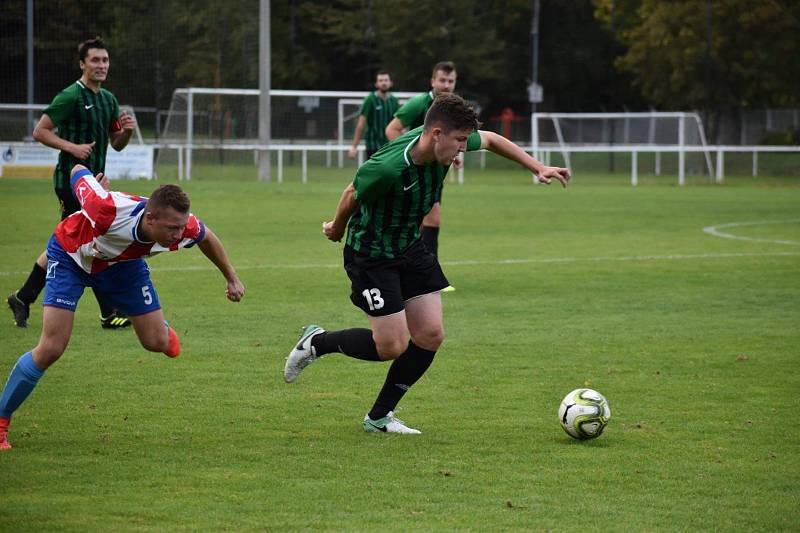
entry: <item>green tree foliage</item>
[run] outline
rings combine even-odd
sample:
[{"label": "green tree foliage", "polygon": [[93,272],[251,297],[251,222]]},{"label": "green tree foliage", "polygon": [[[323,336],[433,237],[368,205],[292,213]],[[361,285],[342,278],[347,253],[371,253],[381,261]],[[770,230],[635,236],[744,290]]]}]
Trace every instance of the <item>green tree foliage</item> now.
[{"label": "green tree foliage", "polygon": [[[795,59],[800,56],[800,4],[794,1],[766,0],[755,2],[748,0],[717,0],[713,1],[677,0],[666,2],[655,0],[643,0],[639,2],[615,2],[620,12],[620,38],[627,46],[627,51],[618,58],[616,64],[620,70],[631,73],[635,83],[650,102],[657,106],[669,109],[688,109],[697,108],[717,111],[745,107],[772,106],[795,106],[800,104],[800,61]],[[611,0],[596,2],[599,14],[609,22],[608,16]]]}]

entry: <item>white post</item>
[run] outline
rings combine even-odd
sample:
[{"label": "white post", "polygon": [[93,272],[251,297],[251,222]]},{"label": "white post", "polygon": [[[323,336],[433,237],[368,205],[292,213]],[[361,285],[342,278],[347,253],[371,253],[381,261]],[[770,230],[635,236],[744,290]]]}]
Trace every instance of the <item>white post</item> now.
[{"label": "white post", "polygon": [[637,153],[635,150],[631,152],[631,186],[637,186],[638,182],[638,174]]},{"label": "white post", "polygon": [[277,178],[279,184],[283,182],[283,149],[278,147],[277,154],[277,167],[278,174]]},{"label": "white post", "polygon": [[678,140],[680,149],[679,154],[679,185],[682,186],[685,184],[685,152],[684,148],[685,140],[685,118],[682,114],[679,119],[679,138]]},{"label": "white post", "polygon": [[462,164],[458,171],[457,177],[459,185],[463,185],[464,181],[464,165],[463,154],[462,157]]},{"label": "white post", "polygon": [[187,136],[186,159],[186,179],[191,181],[192,171],[192,156],[193,134],[193,93],[191,88],[188,89],[187,108]]},{"label": "white post", "polygon": [[[325,153],[326,153],[326,168],[330,168],[332,159],[331,156],[331,152],[330,148],[328,148]],[[333,143],[330,141],[326,141],[326,145],[329,146]]]},{"label": "white post", "polygon": [[724,180],[724,152],[721,148],[717,152],[717,158],[716,179],[716,183],[722,183]]},{"label": "white post", "polygon": [[[269,147],[272,143],[271,121],[272,117],[271,108],[271,34],[270,30],[271,22],[271,13],[270,0],[259,0],[259,36],[258,40],[259,46],[258,54],[259,60],[259,95],[258,99],[259,105],[259,123],[258,132],[260,145]],[[258,181],[271,181],[271,156],[270,149],[259,151]]]},{"label": "white post", "polygon": [[363,150],[361,146],[359,146],[357,151],[358,155],[358,166],[360,167],[364,162],[365,151]]},{"label": "white post", "polygon": [[177,149],[178,161],[178,177],[179,181],[183,180],[184,176],[183,159],[183,148],[179,146]]},{"label": "white post", "polygon": [[655,153],[655,172],[656,176],[660,176],[661,172],[661,152],[659,151]]},{"label": "white post", "polygon": [[752,163],[752,176],[757,178],[758,174],[758,152],[754,150],[753,154]]},{"label": "white post", "polygon": [[481,170],[485,170],[486,166],[486,151],[481,149],[480,154],[480,168]]},{"label": "white post", "polygon": [[302,152],[302,182],[303,184],[307,183],[307,167],[308,163],[307,158],[307,150],[303,149]]}]

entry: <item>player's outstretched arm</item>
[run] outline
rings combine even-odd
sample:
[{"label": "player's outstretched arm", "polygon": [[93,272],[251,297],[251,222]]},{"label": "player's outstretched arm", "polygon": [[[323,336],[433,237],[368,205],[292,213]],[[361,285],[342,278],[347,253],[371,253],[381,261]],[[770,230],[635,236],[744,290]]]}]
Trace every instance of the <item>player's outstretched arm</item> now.
[{"label": "player's outstretched arm", "polygon": [[565,188],[571,177],[569,169],[561,167],[555,167],[547,166],[531,156],[518,146],[501,135],[489,131],[479,130],[481,138],[481,148],[486,149],[513,161],[517,162],[538,176],[539,179],[542,183],[549,184],[552,179],[557,179]]},{"label": "player's outstretched arm", "polygon": [[355,199],[355,188],[351,182],[344,190],[337,206],[335,217],[332,221],[323,222],[322,229],[325,236],[331,241],[338,242],[342,239],[346,230],[347,224],[350,218],[357,208],[357,203]]},{"label": "player's outstretched arm", "polygon": [[244,295],[245,289],[228,258],[222,243],[216,235],[206,226],[206,230],[204,238],[198,245],[203,254],[218,268],[225,278],[227,282],[226,295],[229,300],[236,302],[240,301]]}]

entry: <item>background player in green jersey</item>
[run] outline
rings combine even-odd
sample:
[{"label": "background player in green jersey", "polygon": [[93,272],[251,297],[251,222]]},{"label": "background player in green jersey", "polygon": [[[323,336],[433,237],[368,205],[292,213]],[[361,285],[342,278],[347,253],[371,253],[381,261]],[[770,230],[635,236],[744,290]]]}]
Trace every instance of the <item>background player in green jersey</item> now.
[{"label": "background player in green jersey", "polygon": [[[122,150],[129,142],[136,125],[134,117],[124,112],[120,114],[118,101],[111,92],[100,87],[107,77],[110,64],[109,55],[103,40],[97,37],[79,44],[78,56],[82,77],[58,94],[44,111],[33,132],[34,139],[45,145],[60,151],[57,165],[54,172],[54,189],[60,203],[61,220],[81,209],[70,188],[70,173],[75,164],[85,165],[95,176],[104,172],[108,143],[117,151]],[[21,288],[6,299],[18,327],[26,327],[31,305],[44,287],[47,263],[44,251],[37,260],[29,276]],[[113,329],[130,326],[130,321],[96,294],[101,313],[101,327]]]},{"label": "background player in green jersey", "polygon": [[477,116],[461,97],[446,93],[437,97],[426,116],[424,126],[410,131],[388,144],[359,168],[353,181],[343,192],[333,220],[323,223],[324,236],[337,243],[348,232],[343,254],[345,269],[351,281],[351,301],[367,314],[371,329],[355,328],[329,332],[316,325],[307,326],[286,360],[283,379],[292,383],[306,366],[325,354],[341,353],[354,358],[372,361],[392,360],[385,382],[372,408],[362,421],[366,432],[419,433],[417,429],[409,428],[394,416],[394,409],[405,393],[427,370],[444,338],[440,291],[448,284],[435,255],[420,242],[420,222],[432,207],[444,183],[444,176],[457,155],[466,150],[486,149],[518,163],[537,175],[545,185],[556,179],[565,187],[570,177],[569,169],[543,165],[516,145],[496,133],[478,130]]},{"label": "background player in green jersey", "polygon": [[375,86],[376,90],[365,97],[361,107],[351,148],[347,154],[351,159],[356,157],[359,143],[366,127],[366,155],[368,160],[380,148],[388,142],[385,133],[386,126],[392,119],[399,106],[397,98],[389,92],[392,86],[390,74],[385,71],[379,71],[376,75]]},{"label": "background player in green jersey", "polygon": [[[392,120],[386,128],[386,136],[391,141],[401,135],[406,128],[412,129],[422,125],[427,111],[437,95],[454,92],[457,79],[456,65],[448,60],[436,64],[433,69],[431,80],[431,91],[423,93],[412,98],[399,109]],[[441,222],[441,198],[437,198],[436,202],[431,210],[422,221],[422,239],[427,248],[433,253],[438,255],[438,238]],[[461,159],[456,159],[454,164],[458,169],[461,165]],[[448,286],[445,290],[454,290],[452,286]]]}]

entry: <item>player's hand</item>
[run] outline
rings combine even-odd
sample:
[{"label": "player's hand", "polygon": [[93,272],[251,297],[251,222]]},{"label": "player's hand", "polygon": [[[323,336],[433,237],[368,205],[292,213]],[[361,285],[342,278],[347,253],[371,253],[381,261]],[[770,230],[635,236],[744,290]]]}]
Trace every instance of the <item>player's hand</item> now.
[{"label": "player's hand", "polygon": [[463,152],[459,152],[453,161],[453,165],[455,169],[459,169],[463,168],[464,164],[463,157]]},{"label": "player's hand", "polygon": [[84,160],[88,159],[93,149],[95,142],[91,142],[93,143],[76,145],[69,151],[76,159],[80,160]]},{"label": "player's hand", "polygon": [[322,223],[322,230],[325,236],[330,240],[334,242],[340,242],[344,234],[344,230],[340,229],[335,226],[334,221],[331,221]]},{"label": "player's hand", "polygon": [[132,131],[135,129],[136,122],[135,118],[131,115],[124,111],[120,115],[119,119],[120,125],[123,130]]},{"label": "player's hand", "polygon": [[539,181],[545,184],[550,184],[552,179],[557,179],[565,188],[571,178],[571,174],[569,168],[555,167],[544,167],[538,174]]},{"label": "player's hand", "polygon": [[245,288],[241,281],[237,278],[231,281],[228,281],[226,291],[226,297],[231,301],[235,302],[239,302],[243,297],[245,292]]},{"label": "player's hand", "polygon": [[110,190],[108,177],[103,173],[101,172],[96,175],[95,178],[103,189],[106,191]]},{"label": "player's hand", "polygon": [[353,159],[355,159],[357,155],[358,151],[357,148],[353,148],[351,147],[348,151],[348,158]]}]

